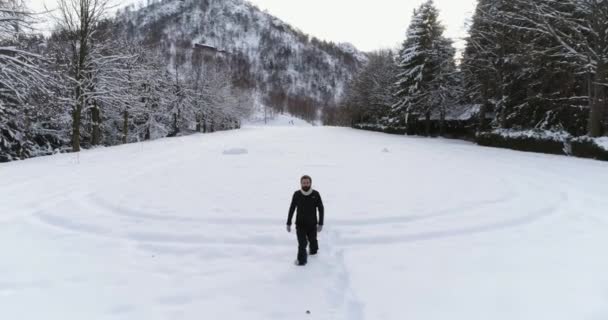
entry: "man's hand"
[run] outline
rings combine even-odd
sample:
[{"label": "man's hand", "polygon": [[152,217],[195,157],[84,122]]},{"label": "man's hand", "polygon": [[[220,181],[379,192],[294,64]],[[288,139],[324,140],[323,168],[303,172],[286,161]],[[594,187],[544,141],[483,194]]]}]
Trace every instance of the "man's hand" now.
[{"label": "man's hand", "polygon": [[318,225],[317,227],[317,231],[320,232],[322,231],[323,227],[323,225]]},{"label": "man's hand", "polygon": [[287,232],[289,232],[290,234],[291,230],[291,225],[287,225],[286,228]]}]

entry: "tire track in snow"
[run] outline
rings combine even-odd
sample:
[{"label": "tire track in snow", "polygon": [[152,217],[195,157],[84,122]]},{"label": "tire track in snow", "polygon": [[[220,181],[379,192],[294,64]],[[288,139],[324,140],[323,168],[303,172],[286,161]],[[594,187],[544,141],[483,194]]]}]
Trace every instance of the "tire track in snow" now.
[{"label": "tire track in snow", "polygon": [[[224,236],[220,238],[201,235],[201,233],[183,233],[151,231],[142,230],[119,232],[111,229],[111,226],[104,227],[99,225],[95,225],[75,219],[70,219],[41,210],[33,214],[39,222],[57,229],[86,235],[147,243],[185,245],[239,245],[288,246],[280,237],[263,235],[250,237],[228,237]],[[343,237],[333,242],[339,241],[339,245],[351,247],[357,245],[372,245],[404,243],[470,235],[489,232],[526,225],[554,213],[561,203],[567,198],[566,194],[562,193],[559,200],[554,204],[515,218],[474,226],[393,236]],[[102,213],[108,215],[107,223],[116,224],[115,217],[132,218],[140,218],[139,215],[111,215],[116,213],[101,207]],[[186,219],[177,218],[169,220],[190,224],[194,222],[209,222],[204,219]],[[250,225],[276,225],[276,221],[263,221],[255,220]],[[406,221],[417,221],[409,216],[401,217]],[[432,215],[428,219],[447,214],[447,212]],[[82,208],[81,212],[87,212],[94,209]],[[387,218],[387,223],[393,223],[393,218]],[[485,201],[489,203],[499,203],[496,201]],[[383,218],[377,218],[378,225]],[[338,226],[344,225],[339,222],[334,224]],[[164,219],[157,222],[165,221]]]},{"label": "tire track in snow", "polygon": [[[276,226],[278,220],[271,219],[209,218],[200,218],[189,216],[176,217],[170,215],[152,214],[114,204],[91,193],[75,196],[72,201],[80,202],[82,211],[96,211],[107,217],[103,221],[105,226],[91,224],[80,215],[74,215],[74,219],[68,219],[63,215],[57,215],[48,210],[39,210],[33,215],[42,223],[57,228],[79,233],[144,243],[187,245],[249,245],[280,246],[284,245],[281,238],[271,236],[239,237],[214,237],[204,236],[199,233],[176,234],[174,230],[183,224],[219,225]],[[556,206],[547,206],[531,212],[525,215],[478,225],[451,229],[423,232],[408,235],[355,237],[343,238],[341,244],[346,246],[365,245],[419,241],[475,234],[522,226],[554,213]],[[347,219],[333,221],[332,224],[348,227],[381,226],[386,224],[409,223],[447,216],[453,217],[463,214],[472,214],[467,210],[488,207],[489,211],[498,204],[507,204],[518,200],[521,195],[510,181],[503,181],[511,186],[504,195],[494,199],[470,202],[453,208],[444,209],[427,214],[384,217],[356,220]],[[141,227],[128,231],[118,232],[112,228],[118,222],[131,223],[135,228],[137,219],[149,223],[153,223],[153,227],[161,227],[167,229],[165,222],[176,222],[171,230],[155,230],[151,231]],[[129,176],[129,178],[146,174],[161,165],[149,166]],[[520,179],[525,177],[534,185],[529,177],[521,175]],[[116,187],[121,186],[114,181],[111,185]],[[102,186],[107,188],[111,186],[107,183]],[[121,182],[129,179],[120,179]],[[561,194],[562,201],[565,195]],[[520,180],[518,185],[522,185]]]},{"label": "tire track in snow", "polygon": [[[168,215],[152,214],[125,207],[121,207],[94,195],[89,196],[90,201],[99,207],[115,215],[130,218],[164,221],[187,222],[199,222],[207,224],[223,225],[276,226],[278,222],[283,222],[279,219],[247,218],[226,218],[220,217],[196,218],[189,216],[185,216],[177,217]],[[459,206],[433,211],[427,214],[409,215],[404,215],[363,219],[340,219],[332,220],[333,224],[341,226],[369,226],[411,222],[432,219],[472,209],[477,209],[507,202],[513,200],[516,194],[511,192],[498,198],[467,203]]]},{"label": "tire track in snow", "polygon": [[200,233],[186,233],[147,231],[118,231],[114,230],[109,227],[105,227],[72,219],[68,219],[62,216],[43,211],[39,211],[31,215],[34,219],[31,223],[38,225],[57,230],[63,233],[67,232],[90,237],[111,239],[119,241],[129,241],[144,244],[157,244],[176,245],[180,246],[187,245],[191,246],[202,245],[231,246],[249,246],[254,245],[266,247],[270,246],[279,247],[291,246],[278,236],[268,236],[264,235],[245,237],[231,237],[225,236],[221,237],[205,236]]},{"label": "tire track in snow", "polygon": [[[78,153],[77,157],[50,159],[57,168],[65,171],[63,179],[66,181],[60,188],[53,189],[50,193],[46,190],[36,192],[37,188],[51,186],[56,184],[56,178],[52,176],[33,174],[27,177],[27,179],[20,178],[18,183],[13,183],[6,184],[6,188],[0,190],[0,194],[11,197],[15,197],[21,194],[38,193],[36,200],[27,200],[20,203],[17,200],[17,205],[12,208],[4,208],[7,212],[0,215],[0,224],[10,223],[19,219],[32,215],[37,215],[42,211],[49,207],[66,201],[66,198],[74,199],[73,195],[81,193],[81,190],[86,190],[91,188],[88,178],[80,176],[80,170],[90,164],[94,164],[94,162],[82,159],[82,164],[75,162],[74,158],[81,156]],[[142,161],[126,162],[127,165],[121,168],[121,172],[114,177],[120,177],[119,183],[112,179],[111,186],[119,186],[124,182],[128,181],[140,176],[145,176],[153,171],[171,164],[177,164],[178,160],[166,161],[164,160],[173,158],[166,156],[173,151],[168,149],[166,154],[149,158],[146,166],[142,166]],[[127,155],[133,157],[139,157],[142,153],[138,153]],[[90,156],[94,150],[86,150],[86,156]],[[148,163],[156,163],[152,166]],[[104,187],[111,185],[106,183]],[[176,151],[180,149],[174,147]],[[41,160],[39,159],[29,159],[32,160]]]},{"label": "tire track in snow", "polygon": [[359,237],[344,238],[341,245],[349,246],[361,244],[374,245],[401,243],[406,243],[420,241],[425,241],[438,239],[472,235],[481,233],[485,233],[523,226],[534,222],[550,215],[554,214],[558,206],[549,206],[522,216],[512,219],[489,224],[483,224],[475,226],[425,232],[399,236],[377,236],[365,238]]},{"label": "tire track in snow", "polygon": [[[542,183],[527,176],[520,176],[519,186],[525,185],[526,189],[518,192],[512,191],[507,194],[516,195],[511,197],[505,197],[504,201],[493,202],[496,204],[502,204],[517,203],[517,201],[524,203],[528,202],[527,197],[534,196],[534,200],[530,201],[530,204],[536,204],[538,199],[542,199],[544,205],[535,210],[527,210],[527,214],[506,218],[502,220],[496,218],[494,222],[456,228],[443,229],[434,231],[421,232],[405,235],[372,236],[368,237],[342,237],[342,245],[347,246],[393,244],[435,240],[445,238],[459,237],[492,232],[525,226],[557,213],[558,209],[568,200],[568,194],[565,192],[560,192],[557,196],[553,193],[549,193],[544,187]],[[514,184],[508,181],[503,182],[510,185],[511,190],[515,190]],[[467,214],[467,212],[460,212],[459,215]],[[552,203],[549,205],[545,205],[546,202]],[[550,201],[551,197],[555,200]]]}]

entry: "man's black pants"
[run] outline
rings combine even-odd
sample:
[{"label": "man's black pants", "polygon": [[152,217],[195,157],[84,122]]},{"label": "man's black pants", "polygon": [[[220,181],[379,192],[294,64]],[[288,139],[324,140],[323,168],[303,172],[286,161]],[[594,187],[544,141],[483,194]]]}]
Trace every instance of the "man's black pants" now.
[{"label": "man's black pants", "polygon": [[304,225],[300,226],[296,226],[298,243],[298,258],[297,258],[300,263],[307,263],[307,254],[306,249],[309,242],[310,242],[310,253],[315,255],[318,250],[317,231],[316,225],[309,226]]}]

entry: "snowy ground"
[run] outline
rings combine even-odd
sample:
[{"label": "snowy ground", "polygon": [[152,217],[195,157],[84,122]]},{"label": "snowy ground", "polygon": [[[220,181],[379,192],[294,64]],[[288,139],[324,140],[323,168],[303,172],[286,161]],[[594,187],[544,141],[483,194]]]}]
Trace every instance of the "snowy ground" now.
[{"label": "snowy ground", "polygon": [[[247,127],[238,131],[183,137],[48,157],[0,165],[0,313],[2,319],[62,320],[133,319],[324,319],[333,320],[386,319],[599,320],[608,318],[608,199],[607,195],[608,163],[479,147],[465,142],[397,136],[338,128],[286,126],[278,127]],[[286,233],[284,224],[290,199],[300,175],[311,174],[314,187],[322,193],[326,208],[326,228],[320,235],[321,252],[304,267],[294,267],[296,235]]]}]

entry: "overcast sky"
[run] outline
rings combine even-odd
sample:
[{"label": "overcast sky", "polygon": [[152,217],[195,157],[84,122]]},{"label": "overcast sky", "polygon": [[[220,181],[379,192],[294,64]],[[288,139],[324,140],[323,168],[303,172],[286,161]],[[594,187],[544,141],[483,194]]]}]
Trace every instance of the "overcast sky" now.
[{"label": "overcast sky", "polygon": [[[339,42],[350,42],[361,50],[368,51],[383,48],[393,48],[401,44],[405,37],[405,33],[411,19],[413,9],[419,6],[425,0],[287,0],[250,0],[255,4],[305,32],[323,39]],[[434,0],[440,11],[440,19],[447,28],[446,35],[457,40],[466,35],[465,22],[472,16],[477,0]]]},{"label": "overcast sky", "polygon": [[[384,48],[395,48],[404,40],[407,27],[410,21],[413,9],[419,6],[425,0],[274,0],[249,0],[254,4],[305,32],[319,38],[336,42],[349,42],[355,45],[359,50],[368,51]],[[440,10],[440,19],[447,28],[446,35],[457,41],[466,35],[465,22],[472,16],[477,0],[435,0],[435,4]],[[54,7],[56,0],[27,0],[35,10],[42,8],[42,3],[46,2],[48,7]],[[462,43],[457,43],[457,47],[462,47]],[[123,4],[128,1],[116,1]],[[129,3],[139,2],[136,0]]]}]

